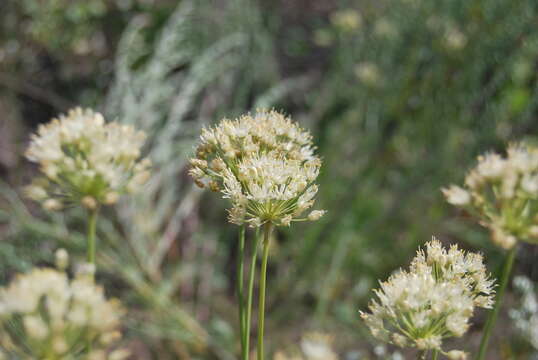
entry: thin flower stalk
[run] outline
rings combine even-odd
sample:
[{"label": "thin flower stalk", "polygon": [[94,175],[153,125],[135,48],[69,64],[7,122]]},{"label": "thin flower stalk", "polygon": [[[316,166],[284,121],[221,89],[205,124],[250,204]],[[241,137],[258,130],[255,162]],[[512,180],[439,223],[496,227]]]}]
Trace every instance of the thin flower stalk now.
[{"label": "thin flower stalk", "polygon": [[267,270],[267,266],[269,251],[269,247],[270,235],[272,228],[272,224],[268,223],[264,226],[263,249],[262,262],[260,276],[260,288],[259,303],[258,330],[258,337],[257,356],[257,360],[264,360],[264,330],[265,308],[265,294],[266,286]]},{"label": "thin flower stalk", "polygon": [[516,257],[517,247],[513,247],[509,252],[506,257],[502,272],[499,290],[498,292],[496,301],[494,307],[488,316],[481,341],[479,351],[476,358],[478,360],[483,360],[486,358],[488,345],[491,334],[496,322],[502,303],[505,291],[508,283],[515,258]]},{"label": "thin flower stalk", "polygon": [[245,319],[246,329],[244,333],[245,353],[246,354],[244,360],[248,360],[250,352],[250,341],[251,319],[252,313],[253,295],[255,274],[257,259],[259,245],[261,238],[259,228],[256,230],[255,243],[251,255],[248,284],[247,297],[246,320]]},{"label": "thin flower stalk", "polygon": [[240,227],[239,236],[239,249],[238,254],[237,277],[237,286],[236,284],[239,309],[239,321],[240,335],[241,345],[242,359],[246,358],[246,345],[245,340],[246,322],[246,317],[244,300],[243,287],[244,262],[245,244],[245,227],[244,225]]}]

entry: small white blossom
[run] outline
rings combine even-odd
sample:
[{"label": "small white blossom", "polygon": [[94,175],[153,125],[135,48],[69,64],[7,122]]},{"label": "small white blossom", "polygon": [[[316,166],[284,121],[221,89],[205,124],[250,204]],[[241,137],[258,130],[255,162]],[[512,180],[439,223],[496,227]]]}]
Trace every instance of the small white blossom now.
[{"label": "small white blossom", "polygon": [[449,203],[454,205],[461,206],[467,205],[471,199],[470,193],[464,189],[458,186],[452,185],[448,188],[443,188],[442,191],[446,198]]}]

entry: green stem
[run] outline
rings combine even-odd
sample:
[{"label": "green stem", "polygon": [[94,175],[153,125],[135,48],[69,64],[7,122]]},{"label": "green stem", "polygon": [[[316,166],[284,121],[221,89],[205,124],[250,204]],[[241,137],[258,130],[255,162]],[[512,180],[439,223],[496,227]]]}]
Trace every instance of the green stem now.
[{"label": "green stem", "polygon": [[96,265],[95,259],[96,255],[96,226],[98,214],[98,208],[89,211],[89,215],[87,233],[87,242],[88,240],[87,249],[87,261],[91,264]]},{"label": "green stem", "polygon": [[433,350],[433,353],[432,360],[436,360],[438,359],[438,355],[439,351],[437,350]]},{"label": "green stem", "polygon": [[261,270],[260,277],[260,291],[259,300],[258,333],[257,360],[264,360],[264,347],[263,349],[264,326],[265,301],[266,279],[267,263],[269,252],[269,237],[272,227],[271,223],[266,223],[264,226],[263,253]]},{"label": "green stem", "polygon": [[243,284],[244,262],[245,238],[245,225],[240,226],[239,239],[239,249],[237,265],[237,294],[239,306],[239,324],[240,332],[241,348],[241,352],[242,358],[245,358],[245,351],[246,349],[244,340],[245,326],[245,317],[243,293]]},{"label": "green stem", "polygon": [[243,360],[248,360],[250,349],[250,334],[251,324],[252,304],[254,284],[255,273],[257,258],[257,254],[260,241],[261,238],[259,232],[259,227],[256,232],[255,244],[253,250],[252,250],[250,266],[249,277],[247,300],[247,309],[245,325],[246,323],[246,329],[244,335],[245,348],[245,352]]},{"label": "green stem", "polygon": [[509,252],[506,257],[502,272],[500,286],[494,306],[493,310],[489,314],[485,327],[480,346],[479,352],[476,358],[478,360],[484,360],[486,355],[488,343],[498,315],[502,302],[505,291],[508,281],[513,265],[516,253],[517,246],[514,246]]},{"label": "green stem", "polygon": [[426,350],[422,350],[418,352],[417,360],[425,360],[427,355],[427,351]]},{"label": "green stem", "polygon": [[[94,265],[94,273],[90,276],[94,277],[96,270],[96,264],[95,260],[96,256],[96,229],[97,219],[99,210],[100,209],[97,208],[89,210],[89,215],[87,233],[87,242],[88,240],[87,249],[87,259],[88,263]],[[88,337],[87,342],[87,350],[88,355],[92,350],[92,342],[90,337]]]}]

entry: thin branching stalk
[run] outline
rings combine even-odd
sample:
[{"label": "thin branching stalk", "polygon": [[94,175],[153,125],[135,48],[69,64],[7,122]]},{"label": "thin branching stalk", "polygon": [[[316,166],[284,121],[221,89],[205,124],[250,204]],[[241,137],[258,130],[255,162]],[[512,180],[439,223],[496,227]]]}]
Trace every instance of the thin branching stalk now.
[{"label": "thin branching stalk", "polygon": [[89,210],[89,215],[87,233],[87,262],[95,266],[96,246],[96,226],[98,214],[98,208]]},{"label": "thin branching stalk", "polygon": [[261,237],[259,233],[259,227],[256,232],[254,248],[252,249],[250,265],[249,274],[249,278],[246,309],[246,322],[245,320],[246,327],[244,335],[245,351],[244,355],[243,360],[248,360],[250,349],[250,335],[251,323],[252,305],[254,284],[255,272],[257,260],[257,256],[259,244]]},{"label": "thin branching stalk", "polygon": [[437,350],[433,350],[432,360],[437,360],[438,358],[439,351]]},{"label": "thin branching stalk", "polygon": [[245,313],[243,291],[243,282],[244,264],[245,242],[245,225],[241,225],[239,233],[239,248],[237,266],[237,294],[239,306],[239,325],[240,329],[241,351],[242,359],[245,359],[246,346],[245,341],[245,336],[244,336],[246,327],[245,318]]},{"label": "thin branching stalk", "polygon": [[484,360],[486,355],[488,343],[497,318],[500,310],[503,298],[508,281],[513,265],[517,250],[517,246],[514,246],[509,252],[506,257],[501,276],[500,286],[493,310],[489,314],[484,331],[481,342],[480,347],[476,360]]},{"label": "thin branching stalk", "polygon": [[257,360],[264,360],[264,344],[263,340],[264,336],[264,324],[265,302],[266,278],[268,256],[269,254],[269,236],[271,232],[272,224],[268,222],[264,226],[263,250],[262,263],[260,277],[259,311],[258,324],[258,337],[257,356]]}]

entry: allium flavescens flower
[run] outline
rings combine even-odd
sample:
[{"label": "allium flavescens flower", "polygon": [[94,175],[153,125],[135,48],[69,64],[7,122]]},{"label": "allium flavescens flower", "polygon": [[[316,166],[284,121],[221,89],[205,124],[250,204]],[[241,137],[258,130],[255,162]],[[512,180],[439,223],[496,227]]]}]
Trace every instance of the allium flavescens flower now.
[{"label": "allium flavescens flower", "polygon": [[401,270],[382,283],[380,289],[375,291],[379,300],[373,300],[369,306],[370,313],[360,313],[374,336],[380,340],[402,347],[415,347],[422,350],[437,349],[452,359],[464,359],[466,354],[456,349],[445,353],[442,349],[442,342],[445,338],[462,336],[467,330],[475,307],[491,308],[493,304],[494,283],[486,272],[481,254],[466,253],[454,245],[448,250],[444,249],[436,239],[426,244],[426,251],[419,250],[408,271]]},{"label": "allium flavescens flower", "polygon": [[538,148],[523,144],[513,144],[508,147],[506,157],[493,153],[489,153],[478,157],[478,165],[467,174],[464,187],[453,185],[442,190],[448,202],[454,205],[465,209],[479,220],[480,224],[489,229],[494,243],[506,249],[512,248],[518,240],[538,244]]},{"label": "allium flavescens flower", "polygon": [[292,221],[317,220],[325,213],[321,210],[313,211],[305,217],[301,215],[313,205],[313,199],[318,189],[315,183],[322,161],[315,155],[311,135],[283,115],[275,111],[258,110],[254,115],[245,115],[235,120],[224,119],[216,128],[202,129],[201,144],[197,147],[196,158],[191,159],[191,175],[199,186],[222,192],[224,197],[232,201],[233,206],[230,212],[230,222],[237,224],[247,223],[255,228],[269,222],[275,225],[289,225]]},{"label": "allium flavescens flower", "polygon": [[[72,359],[119,360],[125,358],[125,351],[119,350],[108,353],[104,351],[122,336],[118,330],[123,311],[118,301],[106,299],[102,288],[94,284],[92,277],[82,274],[70,280],[64,271],[48,268],[36,268],[28,273],[18,275],[7,287],[0,289],[0,347],[5,353],[23,358],[42,359]],[[91,353],[86,353],[87,345],[91,343]]]},{"label": "allium flavescens flower", "polygon": [[149,179],[150,160],[146,159],[140,160],[141,150],[145,140],[145,134],[131,127],[114,122],[106,123],[102,115],[89,109],[76,108],[45,125],[39,127],[37,134],[33,135],[26,156],[31,162],[39,163],[43,176],[35,180],[26,190],[29,197],[42,203],[45,208],[55,210],[67,204],[79,203],[91,209],[102,203],[107,204],[115,203],[122,193],[135,191]]}]

